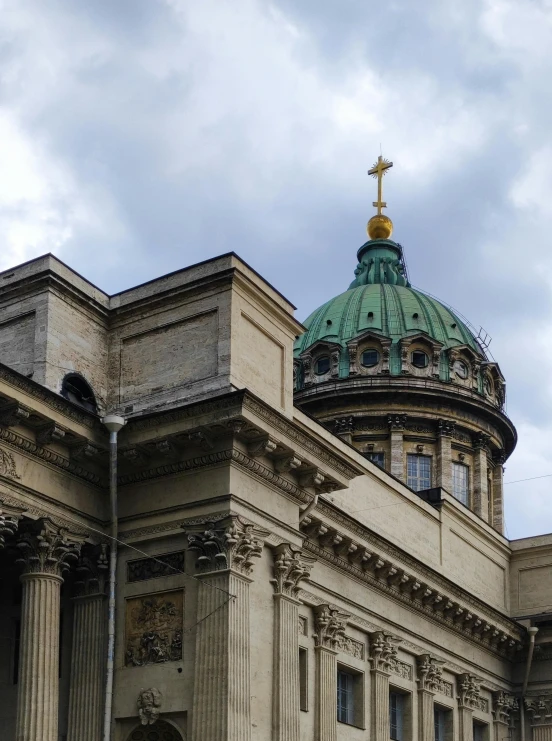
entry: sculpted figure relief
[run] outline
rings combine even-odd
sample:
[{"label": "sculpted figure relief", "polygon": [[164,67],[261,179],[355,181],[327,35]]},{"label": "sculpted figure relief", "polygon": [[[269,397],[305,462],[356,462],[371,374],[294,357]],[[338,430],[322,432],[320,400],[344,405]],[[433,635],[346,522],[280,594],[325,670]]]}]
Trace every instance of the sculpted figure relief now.
[{"label": "sculpted figure relief", "polygon": [[160,709],[162,702],[162,696],[160,691],[155,688],[151,688],[147,689],[142,689],[139,695],[137,703],[141,725],[152,725],[158,720],[160,713]]}]

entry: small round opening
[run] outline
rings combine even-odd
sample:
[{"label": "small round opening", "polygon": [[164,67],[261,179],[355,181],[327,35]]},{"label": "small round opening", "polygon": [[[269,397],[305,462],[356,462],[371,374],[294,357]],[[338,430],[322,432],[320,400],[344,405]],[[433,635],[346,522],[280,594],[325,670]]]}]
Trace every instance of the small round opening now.
[{"label": "small round opening", "polygon": [[411,362],[414,367],[419,368],[425,368],[429,365],[429,360],[428,356],[425,352],[418,350],[412,352],[411,358]]},{"label": "small round opening", "polygon": [[413,319],[417,320],[419,318],[419,314],[416,312],[412,314],[413,318]]},{"label": "small round opening", "polygon": [[326,324],[328,327],[332,325],[332,321],[328,319],[326,322]]},{"label": "small round opening", "polygon": [[457,328],[457,324],[456,323],[452,323],[451,326],[454,330],[455,329]]},{"label": "small round opening", "polygon": [[315,364],[315,373],[318,375],[324,375],[329,372],[330,368],[330,360],[329,356],[323,356],[318,358]]},{"label": "small round opening", "polygon": [[369,311],[367,316],[369,320],[372,320],[374,316],[373,312],[371,311]]},{"label": "small round opening", "polygon": [[379,363],[380,356],[378,350],[371,348],[364,351],[361,356],[361,363],[363,367],[373,367]]}]

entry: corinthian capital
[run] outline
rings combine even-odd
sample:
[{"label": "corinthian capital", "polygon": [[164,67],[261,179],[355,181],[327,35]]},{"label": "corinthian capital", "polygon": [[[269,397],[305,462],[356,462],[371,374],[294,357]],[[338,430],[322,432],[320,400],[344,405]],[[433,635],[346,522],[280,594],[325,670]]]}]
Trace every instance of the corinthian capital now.
[{"label": "corinthian capital", "polygon": [[24,508],[13,505],[8,505],[0,498],[0,548],[5,547],[5,539],[15,534],[18,528],[20,519],[21,519],[25,510]]},{"label": "corinthian capital", "polygon": [[493,716],[495,721],[510,725],[510,717],[512,713],[518,710],[518,703],[515,697],[502,691],[493,692]]},{"label": "corinthian capital", "polygon": [[243,522],[238,515],[231,515],[226,518],[215,522],[207,523],[201,531],[188,533],[189,548],[199,554],[195,564],[199,571],[205,572],[232,569],[244,575],[252,574],[255,559],[261,556],[264,540],[268,536],[269,532],[252,524]]},{"label": "corinthian capital", "polygon": [[417,657],[417,661],[418,683],[419,689],[431,692],[435,692],[439,689],[442,679],[442,663],[435,659],[431,658],[429,654],[424,654]]},{"label": "corinthian capital", "polygon": [[378,671],[389,672],[397,661],[397,645],[401,640],[391,634],[380,631],[373,634],[370,641],[370,660],[372,665],[372,669]]},{"label": "corinthian capital", "polygon": [[474,709],[477,705],[480,695],[480,679],[474,675],[466,673],[459,676],[458,679],[458,700],[460,707],[471,709]]},{"label": "corinthian capital", "polygon": [[23,567],[23,574],[38,573],[55,575],[61,577],[62,573],[69,568],[70,563],[77,560],[83,541],[82,537],[72,534],[66,529],[58,526],[47,517],[30,523],[21,534],[16,545],[20,554],[16,562]]},{"label": "corinthian capital", "polygon": [[315,608],[315,646],[320,647],[329,648],[334,650],[340,647],[344,637],[347,621],[350,616],[335,609],[330,608],[326,603]]},{"label": "corinthian capital", "polygon": [[75,567],[76,578],[74,584],[76,598],[94,595],[101,595],[105,593],[106,581],[107,573],[109,565],[108,560],[108,548],[107,544],[103,544],[96,546],[84,547]]},{"label": "corinthian capital", "polygon": [[284,543],[273,548],[274,560],[273,568],[274,572],[274,577],[271,581],[276,594],[296,598],[299,591],[301,582],[308,580],[312,567],[316,559],[306,556],[299,548],[295,547],[288,543]]}]

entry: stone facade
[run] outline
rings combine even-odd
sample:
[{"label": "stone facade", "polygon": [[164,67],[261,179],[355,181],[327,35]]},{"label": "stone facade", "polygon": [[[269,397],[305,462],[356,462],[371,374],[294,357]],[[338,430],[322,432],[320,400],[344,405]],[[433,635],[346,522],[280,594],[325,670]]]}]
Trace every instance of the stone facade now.
[{"label": "stone facade", "polygon": [[[445,414],[425,415],[407,408],[356,417],[334,432],[293,406],[293,340],[301,330],[287,301],[234,255],[226,255],[109,298],[50,255],[1,274],[0,375],[0,614],[3,739],[21,741],[90,741],[101,738],[106,660],[106,569],[109,554],[108,437],[99,416],[107,410],[128,420],[119,437],[119,548],[117,582],[115,672],[112,728],[114,741],[147,741],[153,732],[166,741],[388,741],[392,731],[400,741],[431,741],[435,736],[435,708],[444,712],[443,741],[546,741],[552,732],[552,627],[547,616],[552,608],[552,548],[549,536],[510,543],[476,508],[484,509],[484,491],[474,487],[474,510],[462,506],[442,484],[437,498],[423,498],[366,459],[345,435],[373,435],[374,444],[393,446],[393,434],[412,445],[433,445],[444,462],[463,451],[486,477],[496,464],[471,421],[469,442],[454,435],[469,433],[440,423]],[[67,372],[86,381],[93,393],[93,410],[60,395]],[[531,623],[539,627],[527,685],[524,691]],[[390,728],[399,701],[400,725]],[[394,466],[403,465],[397,443]]]}]

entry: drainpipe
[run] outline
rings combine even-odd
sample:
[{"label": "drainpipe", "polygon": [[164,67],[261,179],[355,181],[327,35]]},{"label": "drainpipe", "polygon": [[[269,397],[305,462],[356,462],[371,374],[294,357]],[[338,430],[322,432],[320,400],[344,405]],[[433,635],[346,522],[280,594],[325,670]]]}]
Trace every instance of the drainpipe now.
[{"label": "drainpipe", "polygon": [[116,600],[115,596],[116,584],[117,556],[118,524],[117,489],[117,435],[126,422],[121,416],[109,415],[102,419],[102,423],[106,426],[110,434],[110,534],[111,538],[110,549],[109,578],[107,666],[106,673],[103,741],[110,741],[111,736],[114,668],[115,633],[115,618]]},{"label": "drainpipe", "polygon": [[538,628],[534,626],[528,628],[529,637],[530,637],[525,675],[522,690],[520,706],[520,719],[521,741],[525,741],[525,726],[524,703],[524,699],[527,689],[534,650],[535,642],[535,637],[538,632]]}]

